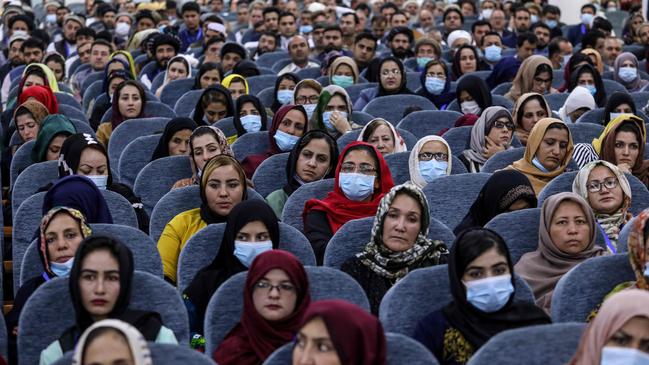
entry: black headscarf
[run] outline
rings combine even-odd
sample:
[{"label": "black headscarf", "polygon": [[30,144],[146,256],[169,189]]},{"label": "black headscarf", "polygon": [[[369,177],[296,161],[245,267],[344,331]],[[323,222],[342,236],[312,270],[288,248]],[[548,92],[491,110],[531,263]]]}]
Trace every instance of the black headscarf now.
[{"label": "black headscarf", "polygon": [[195,81],[192,89],[197,90],[202,89],[200,82],[201,77],[207,72],[213,70],[218,70],[221,81],[223,78],[223,72],[222,68],[219,64],[211,62],[206,62],[201,65],[195,77]]},{"label": "black headscarf", "polygon": [[527,177],[523,174],[514,170],[501,170],[492,174],[481,190],[478,196],[463,219],[453,231],[456,235],[468,228],[484,227],[488,222],[496,216],[507,211],[512,204],[519,199],[523,199],[527,201],[532,209],[537,207],[537,199],[532,186]]},{"label": "black headscarf", "polygon": [[201,327],[198,332],[202,333],[203,320],[209,301],[214,293],[222,283],[232,276],[248,269],[234,255],[236,234],[247,224],[256,221],[263,222],[269,233],[274,249],[279,248],[279,227],[277,218],[273,210],[263,200],[252,199],[238,204],[233,208],[228,217],[224,233],[218,252],[212,263],[200,270],[185,291],[186,295],[195,307],[197,315],[197,326]]},{"label": "black headscarf", "polygon": [[286,166],[286,170],[287,184],[283,186],[283,191],[289,196],[303,184],[296,178],[297,168],[297,163],[301,152],[313,139],[324,139],[330,147],[330,163],[328,171],[322,179],[330,178],[334,178],[339,153],[336,141],[327,133],[321,130],[313,130],[308,132],[299,139],[289,155]]},{"label": "black headscarf", "polygon": [[605,108],[602,122],[605,127],[611,120],[611,114],[619,105],[627,103],[631,108],[634,115],[637,111],[635,103],[632,97],[629,93],[617,91],[612,94],[608,99]]},{"label": "black headscarf", "polygon": [[232,73],[240,75],[247,79],[248,77],[260,75],[260,72],[255,62],[245,59],[237,63],[233,68]]},{"label": "black headscarf", "polygon": [[115,258],[119,265],[120,291],[116,303],[107,318],[119,319],[132,325],[138,329],[148,341],[155,341],[162,324],[162,320],[159,314],[155,312],[147,312],[128,309],[131,297],[134,268],[133,255],[127,246],[109,237],[93,235],[83,241],[76,252],[69,279],[69,289],[72,302],[75,312],[76,322],[75,326],[65,331],[59,339],[63,352],[73,349],[80,335],[94,323],[90,314],[83,305],[82,295],[79,285],[84,259],[90,254],[99,250],[106,250]]},{"label": "black headscarf", "polygon": [[458,83],[456,89],[456,93],[458,108],[461,104],[459,99],[463,91],[467,91],[473,99],[480,107],[482,112],[483,111],[492,105],[492,97],[488,87],[484,80],[477,76],[469,74],[463,77]]},{"label": "black headscarf", "polygon": [[279,108],[283,105],[277,100],[278,89],[281,82],[286,79],[290,79],[294,81],[296,85],[301,81],[300,77],[292,73],[286,73],[277,77],[275,84],[273,95],[273,102],[271,106],[271,109],[275,114]]},{"label": "black headscarf", "polygon": [[382,59],[378,67],[379,73],[382,66],[384,64],[388,61],[392,61],[396,63],[400,71],[401,75],[401,84],[397,90],[393,91],[389,91],[385,90],[381,82],[380,74],[378,80],[378,90],[377,97],[380,96],[402,94],[413,94],[413,92],[407,88],[407,73],[403,64],[402,61],[397,58],[392,56],[389,56],[383,59]]},{"label": "black headscarf", "polygon": [[236,103],[233,119],[233,123],[237,131],[237,136],[239,137],[247,133],[247,132],[241,123],[240,116],[241,109],[244,103],[249,102],[253,104],[259,113],[261,120],[261,126],[260,131],[267,131],[267,121],[268,119],[265,108],[257,97],[253,95],[242,95],[236,100],[235,105]]},{"label": "black headscarf", "polygon": [[580,76],[584,73],[591,73],[595,82],[596,92],[593,96],[598,107],[604,107],[606,104],[606,93],[602,79],[598,71],[594,67],[589,64],[584,64],[574,71],[571,76],[570,83],[569,92],[572,92],[577,85],[578,87],[578,80]]},{"label": "black headscarf", "polygon": [[227,112],[226,117],[232,117],[234,114],[234,104],[230,92],[226,88],[219,84],[213,85],[205,89],[204,90],[195,107],[193,118],[194,122],[199,126],[208,125],[203,121],[204,113],[204,109],[202,103],[203,97],[209,93],[216,92],[221,94],[225,97],[225,101]]},{"label": "black headscarf", "polygon": [[368,65],[366,69],[366,72],[365,77],[368,82],[372,83],[373,82],[377,82],[377,84],[380,80],[379,71],[380,66],[382,62],[382,59],[378,58],[373,58]]},{"label": "black headscarf", "polygon": [[450,90],[451,84],[451,76],[448,68],[444,62],[438,63],[445,70],[446,78],[444,88],[440,94],[436,95],[428,92],[425,85],[426,81],[426,77],[427,71],[433,62],[438,62],[436,61],[430,61],[424,68],[420,74],[421,89],[416,94],[425,97],[435,104],[438,109],[443,110],[442,107],[447,106],[452,100],[456,98],[456,93]]},{"label": "black headscarf", "polygon": [[157,160],[157,159],[169,156],[169,150],[168,146],[175,133],[184,130],[189,130],[194,131],[197,127],[196,123],[192,119],[185,117],[177,117],[170,120],[166,125],[163,133],[156,148],[153,153],[151,161]]},{"label": "black headscarf", "polygon": [[48,191],[44,197],[42,209],[43,216],[51,209],[58,206],[64,206],[76,209],[82,212],[86,218],[87,223],[91,224],[98,223],[113,224],[113,220],[107,204],[101,192],[94,183],[86,177],[78,175],[72,175],[59,179]]},{"label": "black headscarf", "polygon": [[228,216],[222,216],[215,213],[210,209],[205,192],[209,177],[214,170],[220,167],[224,158],[230,160],[230,165],[237,170],[242,178],[241,184],[244,190],[241,201],[245,201],[247,197],[246,181],[244,172],[237,160],[232,157],[223,154],[215,156],[208,161],[204,166],[200,181],[200,194],[201,200],[200,213],[201,219],[208,224],[223,223],[228,219]]},{"label": "black headscarf", "polygon": [[111,186],[113,184],[112,173],[110,167],[110,162],[106,151],[103,145],[96,140],[92,135],[85,133],[77,133],[67,138],[61,148],[58,160],[58,168],[59,178],[77,174],[80,162],[81,155],[86,148],[91,148],[95,149],[104,155],[106,158],[108,177],[107,186]]},{"label": "black headscarf", "polygon": [[505,306],[496,312],[488,313],[481,311],[468,302],[465,287],[462,281],[462,277],[466,268],[470,263],[495,245],[498,252],[505,255],[512,279],[512,284],[516,290],[514,269],[506,243],[498,234],[490,230],[482,228],[475,228],[460,233],[456,238],[452,246],[448,262],[449,282],[453,301],[445,306],[442,310],[450,325],[460,331],[463,336],[476,350],[496,334],[506,330],[540,324],[549,324],[550,320],[544,312],[533,303],[528,303],[514,300],[515,294],[514,292]]},{"label": "black headscarf", "polygon": [[459,47],[455,52],[452,64],[452,69],[453,75],[456,80],[460,78],[463,74],[460,67],[461,51],[465,49],[470,49],[474,54],[476,61],[476,71],[484,69],[481,61],[481,59],[475,47],[470,45],[466,44]]}]

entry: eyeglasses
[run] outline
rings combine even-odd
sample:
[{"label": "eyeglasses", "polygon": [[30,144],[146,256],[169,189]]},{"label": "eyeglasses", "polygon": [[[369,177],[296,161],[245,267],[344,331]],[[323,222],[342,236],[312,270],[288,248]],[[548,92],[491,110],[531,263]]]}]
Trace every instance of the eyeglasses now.
[{"label": "eyeglasses", "polygon": [[361,163],[358,167],[353,163],[343,163],[340,171],[343,173],[353,173],[357,171],[365,175],[372,175],[376,172],[376,168],[370,164],[366,163]]},{"label": "eyeglasses", "polygon": [[509,130],[513,131],[515,127],[513,123],[509,122],[496,121],[494,124],[494,127],[498,129],[501,129],[506,128]]},{"label": "eyeglasses", "polygon": [[429,161],[435,159],[433,160],[440,161],[448,161],[448,154],[444,153],[437,153],[425,152],[418,154],[419,161]]},{"label": "eyeglasses", "polygon": [[534,81],[538,83],[544,84],[548,84],[552,82],[552,79],[543,79],[538,77],[534,77]]},{"label": "eyeglasses", "polygon": [[318,102],[319,98],[319,96],[317,95],[312,95],[308,97],[304,96],[298,96],[296,99],[297,103],[302,104],[308,103],[312,104],[316,104]]},{"label": "eyeglasses", "polygon": [[606,179],[602,182],[596,180],[594,181],[588,182],[586,186],[588,191],[591,193],[596,193],[601,191],[604,186],[607,190],[615,189],[618,185],[618,181],[617,178],[612,178],[612,177]]},{"label": "eyeglasses", "polygon": [[254,285],[254,289],[257,290],[267,290],[269,294],[273,289],[277,289],[280,294],[283,292],[288,293],[294,293],[296,290],[294,286],[292,284],[288,283],[282,283],[278,285],[273,285],[267,282],[263,281],[259,281]]},{"label": "eyeglasses", "polygon": [[396,76],[401,75],[401,71],[398,69],[394,69],[392,70],[385,70],[381,72],[381,75],[384,76],[388,76],[391,74]]}]

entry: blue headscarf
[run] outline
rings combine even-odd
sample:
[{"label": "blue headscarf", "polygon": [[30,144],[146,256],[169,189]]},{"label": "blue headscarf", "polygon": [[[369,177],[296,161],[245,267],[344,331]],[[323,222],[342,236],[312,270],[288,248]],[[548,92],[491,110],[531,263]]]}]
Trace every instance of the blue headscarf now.
[{"label": "blue headscarf", "polygon": [[418,95],[425,97],[431,101],[440,110],[445,110],[449,103],[456,98],[456,92],[450,90],[451,86],[451,76],[448,67],[442,62],[439,64],[445,69],[446,78],[444,88],[440,94],[436,95],[429,93],[425,86],[427,69],[429,68],[430,61],[420,73],[420,78],[421,88],[417,92]]},{"label": "blue headscarf", "polygon": [[78,175],[71,175],[58,180],[54,184],[48,191],[44,197],[42,209],[43,216],[53,208],[63,206],[79,210],[86,218],[88,224],[100,223],[109,224],[113,224],[113,220],[107,204],[101,192],[97,187],[94,182],[86,177]]}]

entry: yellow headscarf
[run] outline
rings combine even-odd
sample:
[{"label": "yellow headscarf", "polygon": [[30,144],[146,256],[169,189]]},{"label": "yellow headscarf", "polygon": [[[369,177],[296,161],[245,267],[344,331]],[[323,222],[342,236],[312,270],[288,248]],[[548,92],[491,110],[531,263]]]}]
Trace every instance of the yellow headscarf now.
[{"label": "yellow headscarf", "polygon": [[49,67],[44,64],[40,63],[33,63],[26,66],[24,70],[22,75],[23,79],[31,68],[36,67],[41,68],[46,76],[48,85],[53,92],[60,92],[56,78],[53,72]]},{"label": "yellow headscarf", "polygon": [[245,86],[245,95],[249,94],[249,88],[247,80],[242,75],[236,74],[230,74],[230,75],[226,77],[222,80],[221,85],[225,87],[228,90],[232,82],[239,81],[239,79],[242,80]]},{"label": "yellow headscarf", "polygon": [[126,57],[129,65],[130,71],[134,78],[135,76],[136,78],[137,74],[135,68],[135,63],[133,58],[129,51],[119,50],[110,55],[110,59],[114,59],[116,55],[122,55]]},{"label": "yellow headscarf", "polygon": [[646,140],[646,129],[644,121],[638,117],[632,114],[622,114],[609,122],[606,126],[604,130],[598,138],[593,139],[592,145],[598,155],[601,155],[602,146],[607,135],[612,131],[616,130],[617,128],[622,122],[630,120],[635,121],[638,126],[641,130],[642,134],[641,140],[644,141]]}]

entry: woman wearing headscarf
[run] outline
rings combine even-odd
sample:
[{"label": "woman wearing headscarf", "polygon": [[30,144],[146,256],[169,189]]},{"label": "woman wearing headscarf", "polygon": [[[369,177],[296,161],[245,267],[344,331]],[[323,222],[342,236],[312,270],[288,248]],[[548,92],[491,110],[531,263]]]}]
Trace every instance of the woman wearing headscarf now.
[{"label": "woman wearing headscarf", "polygon": [[410,152],[409,159],[409,173],[411,182],[421,189],[434,181],[438,177],[450,175],[452,170],[452,152],[446,140],[438,136],[425,136],[418,141]]},{"label": "woman wearing headscarf", "polygon": [[340,269],[353,277],[363,288],[370,302],[370,306],[373,314],[378,315],[380,303],[386,292],[398,281],[414,269],[446,263],[447,247],[442,241],[427,238],[430,221],[428,203],[424,193],[411,182],[393,187],[380,201],[372,227],[370,239],[364,250],[343,263]]},{"label": "woman wearing headscarf", "polygon": [[160,97],[162,90],[172,81],[183,79],[192,78],[192,69],[187,59],[184,55],[179,55],[172,58],[168,61],[164,78],[162,85],[155,91],[155,96]]},{"label": "woman wearing headscarf", "polygon": [[359,77],[359,72],[355,61],[351,57],[343,56],[335,58],[328,69],[329,83],[332,85],[336,85],[345,88],[358,83]]},{"label": "woman wearing headscarf", "polygon": [[[164,326],[159,313],[129,309],[134,273],[133,255],[129,248],[120,242],[111,238],[103,236],[93,236],[84,240],[75,254],[74,260],[69,279],[69,290],[72,303],[75,313],[75,324],[62,332],[59,338],[41,352],[40,364],[52,364],[62,357],[65,352],[74,350],[82,333],[100,318],[119,319],[132,325],[140,331],[147,341],[160,343],[177,344],[176,337],[170,329]],[[100,295],[94,289],[95,281],[87,278],[87,271],[94,271],[103,283],[111,282],[116,276],[118,281],[111,284],[117,286],[118,291],[108,290],[102,290]],[[102,305],[93,305],[94,297],[88,299],[88,295],[99,296],[99,300],[103,300],[108,304]],[[102,260],[107,253],[112,260]],[[88,286],[94,287],[89,291]]]},{"label": "woman wearing headscarf", "polygon": [[177,267],[179,255],[187,242],[194,234],[209,224],[222,223],[227,220],[233,208],[241,202],[247,200],[246,180],[242,168],[234,158],[224,155],[218,155],[208,161],[200,178],[200,188],[201,206],[178,214],[166,225],[158,241],[157,245],[161,258],[166,279],[172,283],[176,282]]},{"label": "woman wearing headscarf", "polygon": [[[75,349],[72,361],[73,365],[91,364],[100,363],[105,360],[105,356],[110,356],[110,359],[128,359],[132,360],[132,365],[153,365],[152,355],[145,337],[137,328],[126,322],[114,319],[104,319],[93,324],[82,334]],[[107,348],[111,349],[109,355],[103,350]]]},{"label": "woman wearing headscarf", "polygon": [[331,135],[336,139],[353,129],[362,128],[351,120],[352,114],[352,101],[345,89],[335,85],[330,85],[323,88],[321,92],[314,112],[309,122],[311,129],[317,129],[325,131]]},{"label": "woman wearing headscarf", "polygon": [[216,85],[220,85],[220,83],[223,78],[223,71],[220,64],[210,62],[206,62],[201,65],[195,77],[194,78],[195,82],[193,86],[192,90],[206,89],[210,86]]},{"label": "woman wearing headscarf", "polygon": [[504,96],[515,103],[521,95],[532,92],[544,95],[546,94],[557,93],[556,89],[552,88],[553,71],[552,64],[546,57],[538,55],[532,55],[523,61],[513,81],[511,89]]},{"label": "woman wearing headscarf", "polygon": [[605,300],[597,316],[588,326],[582,336],[576,352],[568,365],[613,364],[646,364],[649,360],[645,343],[649,333],[649,294],[646,290],[631,289],[616,294]]},{"label": "woman wearing headscarf", "polygon": [[23,144],[24,143],[36,138],[40,129],[42,122],[49,113],[46,107],[36,100],[28,100],[16,108],[13,119],[18,133]]},{"label": "woman wearing headscarf", "polygon": [[[231,212],[227,220],[222,240],[219,247],[218,253],[208,253],[216,256],[211,263],[199,271],[184,292],[183,296],[189,313],[190,321],[190,329],[191,333],[205,334],[203,326],[208,303],[218,288],[228,279],[238,273],[248,270],[256,256],[262,253],[279,247],[279,227],[277,217],[267,204],[260,200],[252,199],[237,205]],[[260,222],[265,230],[267,239],[264,243],[263,250],[255,250],[254,245],[237,239],[240,230],[252,222]],[[262,245],[259,241],[256,245]]]},{"label": "woman wearing headscarf", "polygon": [[52,209],[56,207],[63,206],[78,210],[82,212],[88,224],[102,223],[103,224],[113,224],[113,219],[107,203],[103,195],[94,182],[85,176],[77,175],[72,175],[61,178],[55,182],[45,195],[43,199],[42,214],[45,215]]},{"label": "woman wearing headscarf", "polygon": [[482,70],[485,68],[476,48],[469,44],[464,44],[455,51],[452,64],[452,71],[454,80],[458,80],[461,76],[469,74],[476,71]]},{"label": "woman wearing headscarf", "polygon": [[195,107],[192,118],[198,126],[203,126],[210,125],[220,120],[234,115],[234,104],[229,90],[219,84],[208,87],[204,90]]},{"label": "woman wearing headscarf", "polygon": [[484,110],[472,128],[469,149],[465,150],[459,157],[470,173],[476,173],[480,171],[487,160],[498,152],[512,148],[511,144],[514,132],[514,124],[511,115],[507,109],[499,106],[493,106]]},{"label": "woman wearing headscarf", "polygon": [[466,364],[469,360],[489,339],[506,330],[542,324],[549,324],[551,319],[532,303],[515,299],[516,286],[515,273],[520,274],[515,269],[506,243],[496,232],[482,228],[473,228],[460,233],[453,243],[448,261],[448,272],[452,301],[419,321],[413,337],[429,349],[442,365]]},{"label": "woman wearing headscarf", "polygon": [[336,142],[330,135],[323,131],[319,130],[308,131],[303,137],[301,137],[298,141],[290,153],[286,165],[286,179],[287,183],[281,188],[269,194],[266,198],[269,205],[276,214],[278,218],[281,218],[284,206],[289,196],[303,184],[316,181],[327,178],[333,178],[338,160],[338,147]]},{"label": "woman wearing headscarf", "polygon": [[294,100],[294,95],[297,84],[300,82],[300,78],[296,74],[292,73],[286,73],[277,77],[273,93],[273,101],[270,107],[271,115],[277,112],[281,106],[289,104],[298,104],[293,102]]},{"label": "woman wearing headscarf", "polygon": [[358,99],[353,106],[353,110],[361,110],[372,100],[378,97],[390,95],[407,94],[414,94],[407,86],[407,74],[403,63],[397,57],[389,56],[380,61],[378,72],[378,86],[375,88],[366,89],[361,92]]},{"label": "woman wearing headscarf", "polygon": [[[239,365],[256,365],[264,361],[278,348],[292,340],[305,313],[310,303],[309,283],[306,272],[301,262],[291,253],[280,250],[272,250],[258,255],[250,266],[243,291],[243,309],[240,321],[226,336],[213,354],[214,361],[222,365],[234,364]],[[275,310],[267,309],[268,305],[275,305]]]},{"label": "woman wearing headscarf", "polygon": [[577,86],[571,91],[563,105],[558,111],[559,117],[566,123],[576,123],[579,118],[588,111],[596,109],[598,107],[592,95],[586,87],[582,86]]},{"label": "woman wearing headscarf", "polygon": [[293,92],[293,104],[298,105],[302,105],[307,113],[309,121],[311,120],[318,103],[319,97],[322,91],[322,87],[319,82],[313,79],[305,79],[297,83]]},{"label": "woman wearing headscarf", "polygon": [[[342,364],[369,365],[386,365],[387,357],[387,347],[384,330],[379,320],[358,306],[342,300],[324,300],[311,303],[303,318],[301,326],[295,337],[295,342],[292,352],[292,363],[301,363],[315,360],[319,363],[332,362]],[[322,352],[317,344],[323,342],[333,344],[333,351]]]},{"label": "woman wearing headscarf", "polygon": [[228,89],[233,100],[236,101],[240,96],[249,94],[249,88],[247,80],[242,76],[238,74],[231,73],[227,76],[221,81],[221,85]]},{"label": "woman wearing headscarf", "polygon": [[237,99],[233,119],[233,123],[237,133],[236,135],[228,137],[228,145],[234,143],[238,138],[247,133],[253,133],[267,130],[268,118],[265,108],[257,97],[252,95],[242,95]]},{"label": "woman wearing headscarf", "polygon": [[394,126],[386,120],[382,118],[375,118],[363,127],[356,141],[361,141],[369,143],[379,150],[384,156],[393,153],[405,152],[407,149],[405,142]]},{"label": "woman wearing headscarf", "polygon": [[[570,192],[564,192],[549,196],[544,202],[542,208],[539,227],[539,244],[536,251],[524,254],[516,265],[515,270],[531,287],[537,305],[542,308],[548,313],[550,312],[552,294],[557,283],[570,269],[589,258],[606,254],[606,250],[595,243],[597,226],[595,217],[588,203],[577,194]],[[572,230],[571,235],[566,231]]]},{"label": "woman wearing headscarf", "polygon": [[317,199],[308,200],[305,204],[303,213],[304,231],[314,250],[318,264],[322,264],[326,246],[330,239],[340,227],[350,220],[373,216],[376,212],[380,201],[394,185],[389,168],[381,153],[371,145],[363,142],[352,142],[345,147],[340,156],[336,170],[334,185],[334,190],[321,200]]},{"label": "woman wearing headscarf", "polygon": [[173,186],[172,189],[180,188],[193,185],[199,185],[199,180],[205,165],[213,157],[221,154],[233,157],[235,157],[227,141],[227,139],[221,130],[212,126],[199,126],[194,130],[189,139],[189,160],[192,173],[192,177],[178,180]]},{"label": "woman wearing headscarf", "polygon": [[592,59],[588,55],[581,53],[574,53],[570,58],[568,62],[564,67],[564,84],[557,90],[560,92],[566,92],[569,88],[572,76],[576,69],[577,69],[583,65],[588,64],[594,66]]},{"label": "woman wearing headscarf", "polygon": [[437,60],[430,60],[425,66],[420,75],[421,88],[417,91],[417,95],[423,96],[432,102],[436,106],[438,110],[445,110],[449,103],[456,97],[455,92],[451,91],[451,77],[448,68],[444,62]]},{"label": "woman wearing headscarf", "polygon": [[457,235],[466,229],[483,227],[491,220],[500,214],[517,210],[532,208],[536,208],[538,202],[532,186],[526,176],[517,171],[509,170],[501,170],[493,173],[482,188],[478,196],[461,222],[455,227],[454,232]]},{"label": "woman wearing headscarf", "polygon": [[127,80],[117,86],[113,94],[112,101],[112,115],[109,121],[105,121],[99,125],[96,135],[98,140],[107,148],[111,134],[120,124],[126,120],[131,119],[141,118],[145,117],[145,109],[147,101],[143,86],[137,81],[131,80]]},{"label": "woman wearing headscarf", "polygon": [[546,184],[556,177],[563,173],[571,160],[573,148],[572,138],[569,129],[562,121],[552,118],[544,118],[535,124],[530,134],[523,158],[516,161],[506,168],[508,170],[516,170],[524,174],[529,180],[532,185],[537,196]]},{"label": "woman wearing headscarf", "polygon": [[265,160],[269,157],[276,154],[291,151],[300,137],[302,137],[307,130],[308,126],[307,114],[302,106],[289,104],[281,107],[273,117],[273,121],[268,134],[269,140],[269,149],[265,153],[246,156],[243,160],[241,164],[248,178],[252,178],[257,167]]},{"label": "woman wearing headscarf", "polygon": [[624,86],[629,93],[644,91],[649,84],[649,80],[644,80],[640,77],[640,73],[638,59],[633,53],[627,52],[623,52],[617,56],[614,62],[614,72],[613,79]]},{"label": "woman wearing headscarf", "polygon": [[117,50],[110,56],[112,61],[113,60],[120,60],[127,63],[126,64],[127,68],[124,70],[128,70],[132,77],[135,77],[137,74],[135,66],[135,62],[133,57],[130,52],[123,50]]},{"label": "woman wearing headscarf", "polygon": [[512,116],[514,121],[515,129],[514,133],[523,146],[526,146],[529,135],[534,125],[541,119],[551,117],[552,113],[551,109],[545,98],[541,94],[535,93],[527,93],[520,96],[514,106]]},{"label": "woman wearing headscarf", "polygon": [[474,114],[479,116],[482,112],[484,110],[492,105],[492,96],[484,80],[474,75],[467,75],[458,82],[456,90],[457,103],[460,109],[463,114]]},{"label": "woman wearing headscarf", "polygon": [[600,74],[601,75],[603,75],[604,71],[604,64],[601,56],[599,52],[596,50],[592,48],[581,49],[580,53],[584,54],[589,56],[592,62],[592,64],[595,68]]},{"label": "woman wearing headscarf", "polygon": [[[9,110],[25,101],[20,99],[22,94],[25,89],[35,85],[46,86],[53,92],[58,92],[60,91],[54,74],[50,68],[41,63],[31,63],[23,71],[21,80],[18,87],[16,97],[9,99],[5,110]],[[43,103],[47,106],[49,104]]]},{"label": "woman wearing headscarf", "polygon": [[615,165],[602,160],[589,163],[579,170],[573,182],[572,191],[587,201],[594,213],[597,221],[598,228],[602,231],[608,251],[614,254],[617,253],[619,233],[625,224],[632,218],[632,214],[628,212],[632,199],[632,192],[628,181],[624,174]]},{"label": "woman wearing headscarf", "polygon": [[61,148],[66,138],[77,132],[69,118],[62,114],[54,114],[48,116],[43,120],[33,147],[31,154],[32,161],[35,163],[54,160],[58,159]]},{"label": "woman wearing headscarf", "polygon": [[578,68],[572,73],[569,86],[568,91],[572,92],[577,86],[581,86],[587,88],[590,93],[593,97],[598,107],[605,107],[607,95],[601,76],[591,64],[584,64]]},{"label": "woman wearing headscarf", "polygon": [[63,83],[67,82],[66,77],[66,70],[65,59],[60,53],[56,52],[52,52],[45,55],[43,62],[54,73],[57,83],[59,82]]},{"label": "woman wearing headscarf", "polygon": [[100,124],[103,116],[112,106],[113,95],[118,85],[125,81],[133,79],[128,71],[122,70],[113,70],[108,76],[102,86],[102,90],[104,94],[102,94],[90,102],[87,110],[91,110],[91,114],[89,121],[92,128],[96,130]]},{"label": "woman wearing headscarf", "polygon": [[635,276],[636,280],[619,284],[608,294],[611,295],[624,290],[631,289],[639,289],[649,291],[649,224],[646,223],[649,218],[649,209],[645,209],[635,219],[627,241],[629,260]]},{"label": "woman wearing headscarf", "polygon": [[636,114],[637,112],[635,102],[630,94],[625,92],[615,91],[608,99],[606,105],[604,109],[604,115],[602,123],[605,127],[613,120],[622,114]]},{"label": "woman wearing headscarf", "polygon": [[193,131],[198,127],[192,119],[185,117],[177,117],[170,120],[167,124],[153,153],[151,161],[170,156],[179,155],[187,155],[190,153],[189,148],[189,140]]},{"label": "woman wearing headscarf", "polygon": [[58,102],[55,96],[49,86],[34,85],[25,88],[21,94],[20,92],[18,99],[18,103],[21,104],[32,98],[44,105],[47,109],[50,114],[58,114]]}]

